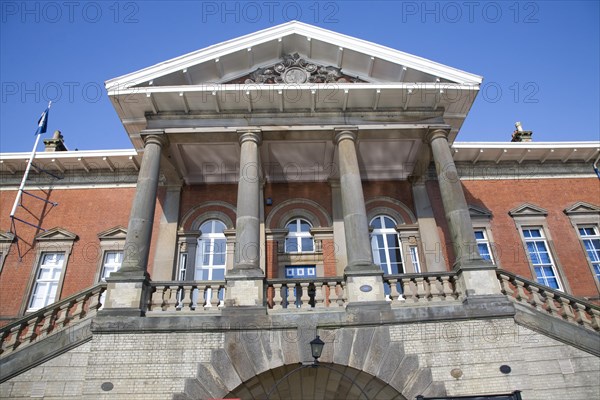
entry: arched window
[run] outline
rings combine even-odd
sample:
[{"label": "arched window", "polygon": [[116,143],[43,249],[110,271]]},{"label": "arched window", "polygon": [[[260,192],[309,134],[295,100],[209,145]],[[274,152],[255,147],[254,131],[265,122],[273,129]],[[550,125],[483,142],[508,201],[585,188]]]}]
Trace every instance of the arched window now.
[{"label": "arched window", "polygon": [[286,225],[288,233],[285,239],[285,253],[297,253],[314,252],[314,240],[310,232],[311,224],[306,220],[299,218],[295,218]]},{"label": "arched window", "polygon": [[223,280],[225,276],[226,258],[226,240],[224,232],[226,228],[224,223],[216,219],[212,219],[204,222],[200,227],[201,235],[198,240],[198,247],[196,255],[195,270],[195,280]]},{"label": "arched window", "polygon": [[401,250],[398,234],[395,228],[397,224],[392,218],[384,215],[378,215],[372,219],[370,224],[373,229],[371,236],[371,241],[374,263],[380,266],[385,274],[400,274],[404,272]]}]

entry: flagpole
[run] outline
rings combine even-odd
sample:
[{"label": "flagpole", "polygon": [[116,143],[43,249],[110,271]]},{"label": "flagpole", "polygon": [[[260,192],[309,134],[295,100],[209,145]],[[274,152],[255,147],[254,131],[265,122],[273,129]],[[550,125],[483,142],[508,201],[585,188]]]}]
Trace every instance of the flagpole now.
[{"label": "flagpole", "polygon": [[[14,218],[15,213],[20,201],[24,187],[28,178],[29,171],[30,171],[33,160],[36,154],[37,147],[42,134],[39,130],[40,130],[40,126],[38,126],[38,132],[36,132],[36,138],[35,143],[28,161],[25,172],[18,190],[17,195],[10,214],[10,218]],[[48,107],[46,111],[50,109],[52,103],[50,100]],[[47,113],[43,118],[48,118]]]}]

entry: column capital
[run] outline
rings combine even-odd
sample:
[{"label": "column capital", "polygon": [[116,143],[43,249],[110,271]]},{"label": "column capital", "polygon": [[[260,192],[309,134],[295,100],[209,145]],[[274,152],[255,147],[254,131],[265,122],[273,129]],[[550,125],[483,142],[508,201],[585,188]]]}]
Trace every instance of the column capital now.
[{"label": "column capital", "polygon": [[143,141],[145,146],[151,143],[154,144],[158,144],[162,148],[169,144],[167,136],[164,131],[165,130],[159,129],[148,129],[141,131],[140,135]]},{"label": "column capital", "polygon": [[336,145],[342,140],[349,139],[353,141],[353,142],[357,142],[356,141],[358,133],[358,128],[356,127],[338,127],[334,128],[335,135],[334,136],[334,140],[333,140]]},{"label": "column capital", "polygon": [[262,131],[259,129],[245,129],[243,130],[237,130],[238,136],[238,138],[240,145],[247,141],[251,141],[255,142],[258,146],[260,146],[262,142]]},{"label": "column capital", "polygon": [[432,126],[433,127],[429,127],[429,129],[427,133],[426,134],[424,139],[426,143],[430,143],[434,140],[440,138],[444,138],[447,140],[448,136],[450,132],[450,128],[448,127]]}]

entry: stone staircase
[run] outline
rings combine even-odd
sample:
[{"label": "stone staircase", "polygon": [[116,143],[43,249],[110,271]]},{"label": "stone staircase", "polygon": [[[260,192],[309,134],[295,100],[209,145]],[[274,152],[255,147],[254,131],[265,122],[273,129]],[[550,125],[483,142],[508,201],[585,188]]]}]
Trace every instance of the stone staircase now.
[{"label": "stone staircase", "polygon": [[12,377],[53,358],[91,339],[91,321],[101,307],[103,296],[106,290],[106,283],[100,283],[90,288],[59,301],[32,313],[0,329],[0,382],[4,382]]}]

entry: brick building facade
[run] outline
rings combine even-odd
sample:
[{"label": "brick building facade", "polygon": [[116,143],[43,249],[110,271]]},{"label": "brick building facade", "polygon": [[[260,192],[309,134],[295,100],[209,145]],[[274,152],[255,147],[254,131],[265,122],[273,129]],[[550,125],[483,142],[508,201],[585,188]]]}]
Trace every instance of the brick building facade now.
[{"label": "brick building facade", "polygon": [[[106,82],[109,95],[134,145],[134,150],[70,151],[52,146],[36,156],[36,163],[63,179],[37,172],[28,182],[24,196],[15,219],[8,218],[29,153],[1,154],[0,211],[0,318],[6,374],[1,385],[3,397],[20,398],[40,390],[49,398],[77,397],[88,398],[202,398],[228,395],[261,398],[306,355],[299,339],[287,356],[281,332],[317,332],[334,338],[323,360],[341,374],[355,374],[353,384],[332,383],[332,388],[299,371],[313,398],[330,398],[344,392],[350,398],[361,398],[363,388],[371,387],[373,398],[490,394],[522,390],[525,398],[559,398],[569,392],[582,399],[598,393],[599,387],[586,378],[598,370],[600,263],[600,183],[591,165],[600,155],[599,142],[540,143],[518,126],[513,143],[463,143],[454,141],[479,89],[480,77],[396,51],[293,21]],[[570,382],[555,386],[553,394],[529,378],[544,375],[535,366],[557,367],[561,353],[570,361],[556,373]],[[260,348],[242,339],[244,356],[229,344],[240,341],[235,324],[251,325],[260,337],[270,331],[281,347],[263,339]],[[101,359],[119,348],[144,363],[163,363],[164,371],[129,373],[126,359]],[[170,361],[142,358],[160,340],[179,358],[191,354],[179,376]],[[447,337],[448,330],[466,332],[468,323],[500,329],[496,342],[490,346],[484,331]],[[442,330],[442,340],[400,337],[408,329]],[[537,345],[554,355],[542,361],[516,360],[520,354],[533,354]],[[179,347],[168,339],[193,335],[198,345]],[[535,339],[534,345],[509,339],[519,328]],[[303,398],[292,384],[276,398]],[[498,376],[497,367],[512,362],[515,375]],[[73,369],[73,377],[59,375],[58,361]],[[398,357],[391,372],[383,368],[385,357]],[[35,375],[46,367],[43,386]],[[51,337],[60,338],[61,345],[47,345]],[[107,361],[115,370],[96,368]]]}]

